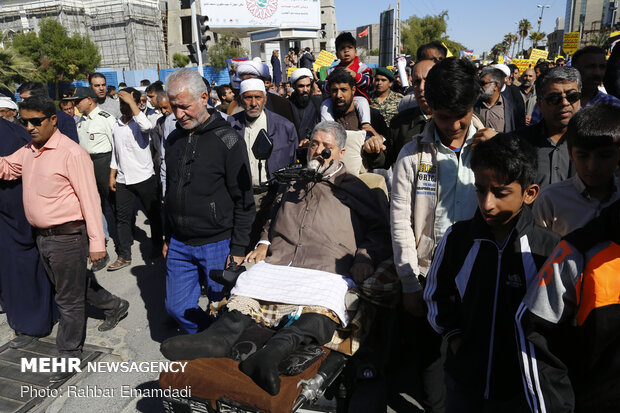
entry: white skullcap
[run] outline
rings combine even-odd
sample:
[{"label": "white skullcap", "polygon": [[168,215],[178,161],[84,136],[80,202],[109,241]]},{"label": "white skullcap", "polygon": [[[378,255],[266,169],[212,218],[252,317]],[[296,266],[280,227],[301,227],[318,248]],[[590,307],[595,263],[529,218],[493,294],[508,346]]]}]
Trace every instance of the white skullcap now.
[{"label": "white skullcap", "polygon": [[259,77],[268,78],[269,76],[269,70],[267,66],[260,62],[252,61],[242,61],[237,67],[237,76],[241,77],[245,75],[254,75]]},{"label": "white skullcap", "polygon": [[9,97],[0,97],[0,108],[5,108],[13,110],[17,110],[18,108],[16,103],[12,101]]},{"label": "white skullcap", "polygon": [[250,91],[260,91],[264,93],[266,93],[265,87],[263,81],[259,79],[248,79],[243,81],[242,81],[240,85],[240,93],[242,96],[245,92]]},{"label": "white skullcap", "polygon": [[251,60],[258,63],[262,63],[262,62],[260,57],[256,57]]},{"label": "white skullcap", "polygon": [[510,77],[511,73],[511,71],[509,67],[507,65],[503,64],[496,64],[491,66],[493,67],[493,68],[501,70],[505,75],[506,77]]},{"label": "white skullcap", "polygon": [[290,80],[291,84],[295,84],[297,80],[298,80],[303,77],[308,77],[312,79],[313,79],[313,75],[310,69],[306,68],[299,68],[292,72],[292,73],[289,80]]}]

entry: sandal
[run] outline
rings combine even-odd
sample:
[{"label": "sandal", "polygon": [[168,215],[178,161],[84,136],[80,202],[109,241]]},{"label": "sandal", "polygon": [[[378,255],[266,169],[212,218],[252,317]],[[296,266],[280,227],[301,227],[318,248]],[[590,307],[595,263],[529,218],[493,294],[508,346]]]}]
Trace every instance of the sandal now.
[{"label": "sandal", "polygon": [[120,257],[118,257],[115,262],[111,264],[107,267],[107,271],[115,271],[128,266],[131,264],[131,260],[126,260]]}]

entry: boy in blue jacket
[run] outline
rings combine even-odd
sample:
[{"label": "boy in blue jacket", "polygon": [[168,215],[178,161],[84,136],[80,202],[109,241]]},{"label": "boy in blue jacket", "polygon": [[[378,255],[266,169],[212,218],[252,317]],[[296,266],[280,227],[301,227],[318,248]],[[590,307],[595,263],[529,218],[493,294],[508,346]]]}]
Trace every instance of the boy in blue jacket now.
[{"label": "boy in blue jacket", "polygon": [[528,407],[522,387],[514,323],[514,317],[530,283],[535,282],[537,274],[558,241],[558,235],[536,225],[529,207],[538,195],[539,187],[535,183],[537,167],[534,149],[524,142],[505,135],[499,135],[476,146],[471,160],[479,207],[472,219],[454,224],[447,232],[437,249],[428,275],[424,296],[428,306],[428,318],[432,327],[449,342],[445,368],[445,379],[447,390],[446,413],[465,412],[528,412]]}]

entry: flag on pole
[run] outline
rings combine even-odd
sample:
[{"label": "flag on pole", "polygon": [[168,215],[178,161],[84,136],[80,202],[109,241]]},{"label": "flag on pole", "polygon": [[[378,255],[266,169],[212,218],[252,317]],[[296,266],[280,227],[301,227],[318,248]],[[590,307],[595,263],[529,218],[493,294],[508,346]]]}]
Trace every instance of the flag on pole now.
[{"label": "flag on pole", "polygon": [[358,34],[358,38],[367,37],[369,34],[369,25],[367,28]]}]

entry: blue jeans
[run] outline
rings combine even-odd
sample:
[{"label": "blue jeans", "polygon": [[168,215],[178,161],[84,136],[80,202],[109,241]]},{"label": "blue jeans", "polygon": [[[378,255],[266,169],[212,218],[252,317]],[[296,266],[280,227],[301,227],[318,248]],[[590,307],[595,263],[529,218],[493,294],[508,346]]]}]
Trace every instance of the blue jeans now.
[{"label": "blue jeans", "polygon": [[201,272],[206,276],[207,288],[207,296],[210,302],[220,301],[224,296],[224,286],[211,280],[209,276],[211,270],[226,268],[226,260],[229,253],[229,247],[230,239],[198,246],[190,246],[172,238],[169,245],[167,260],[166,296],[165,303],[167,311],[180,325],[184,330],[191,334],[205,328],[209,322],[208,315],[197,305],[201,294],[200,277]]}]

